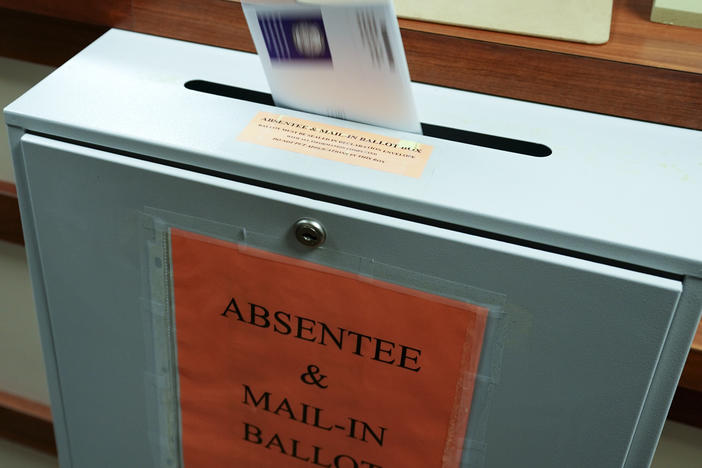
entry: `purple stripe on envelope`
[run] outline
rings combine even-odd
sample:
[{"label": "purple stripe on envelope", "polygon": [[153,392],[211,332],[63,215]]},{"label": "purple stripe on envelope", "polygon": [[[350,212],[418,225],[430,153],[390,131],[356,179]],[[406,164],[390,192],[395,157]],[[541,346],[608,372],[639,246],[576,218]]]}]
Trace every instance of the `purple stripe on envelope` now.
[{"label": "purple stripe on envelope", "polygon": [[258,16],[258,20],[270,60],[278,62],[291,61],[326,61],[331,62],[331,56],[321,14],[319,15],[302,17],[298,16],[287,18],[279,14]]}]

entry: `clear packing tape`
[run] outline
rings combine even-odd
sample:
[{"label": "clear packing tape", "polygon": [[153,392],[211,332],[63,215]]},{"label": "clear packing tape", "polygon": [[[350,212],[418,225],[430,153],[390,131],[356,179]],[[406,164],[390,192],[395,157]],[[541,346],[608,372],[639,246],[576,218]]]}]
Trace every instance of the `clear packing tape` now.
[{"label": "clear packing tape", "polygon": [[458,377],[472,389],[468,422],[464,439],[445,446],[443,467],[479,468],[484,466],[487,430],[493,393],[499,384],[502,361],[502,351],[507,334],[506,297],[501,294],[394,266],[380,263],[372,259],[321,246],[314,249],[294,249],[301,247],[287,239],[250,231],[241,226],[227,225],[207,220],[148,208],[141,215],[143,242],[142,274],[146,277],[143,304],[145,330],[149,330],[145,339],[150,346],[150,365],[145,371],[151,440],[155,466],[176,467],[184,466],[181,389],[175,320],[171,236],[173,229],[204,236],[219,244],[227,243],[246,256],[275,257],[276,261],[289,261],[293,266],[302,258],[322,271],[338,271],[340,275],[350,277],[361,284],[379,285],[393,289],[395,285],[404,292],[419,297],[430,295],[473,305],[487,310],[477,372],[464,372]]}]

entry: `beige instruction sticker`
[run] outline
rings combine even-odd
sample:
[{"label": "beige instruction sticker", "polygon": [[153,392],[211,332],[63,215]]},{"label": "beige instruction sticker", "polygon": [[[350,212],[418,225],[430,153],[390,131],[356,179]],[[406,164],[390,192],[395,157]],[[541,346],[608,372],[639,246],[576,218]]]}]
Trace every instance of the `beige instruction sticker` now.
[{"label": "beige instruction sticker", "polygon": [[416,178],[420,177],[434,147],[417,142],[389,137],[352,129],[325,124],[268,112],[259,112],[239,135],[237,140],[341,162]]}]

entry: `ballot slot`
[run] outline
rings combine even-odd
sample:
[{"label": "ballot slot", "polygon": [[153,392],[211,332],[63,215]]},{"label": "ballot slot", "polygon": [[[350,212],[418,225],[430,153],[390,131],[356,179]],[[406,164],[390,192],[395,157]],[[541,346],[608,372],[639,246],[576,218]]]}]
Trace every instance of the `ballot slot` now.
[{"label": "ballot slot", "polygon": [[[500,150],[523,155],[541,158],[552,154],[551,148],[543,144],[449,127],[426,123],[421,123],[423,135],[470,145]],[[185,88],[191,90],[224,97],[258,103],[265,105],[276,106],[271,94],[239,87],[203,80],[192,80],[185,83]]]}]

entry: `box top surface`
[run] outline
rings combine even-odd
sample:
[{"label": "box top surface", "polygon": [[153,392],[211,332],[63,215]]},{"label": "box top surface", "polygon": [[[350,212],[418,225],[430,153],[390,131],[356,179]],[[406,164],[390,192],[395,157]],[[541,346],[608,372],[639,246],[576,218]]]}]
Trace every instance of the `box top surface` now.
[{"label": "box top surface", "polygon": [[[195,78],[268,93],[267,83],[256,55],[118,30],[111,30],[5,109],[6,123],[37,132],[195,166],[371,206],[448,226],[457,226],[488,235],[494,234],[526,243],[535,243],[678,275],[702,276],[702,224],[699,206],[702,195],[702,132],[594,114],[414,83],[418,111],[421,122],[546,144],[554,154],[540,158],[407,133],[188,90],[183,85]],[[261,110],[426,144],[435,147],[420,178],[414,178],[240,141],[236,138]]]}]

